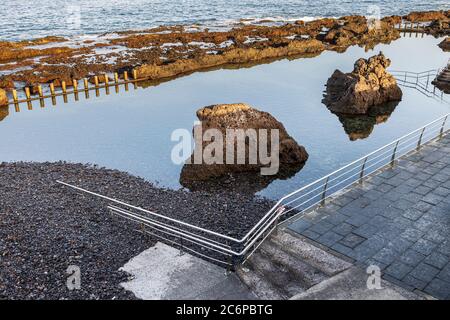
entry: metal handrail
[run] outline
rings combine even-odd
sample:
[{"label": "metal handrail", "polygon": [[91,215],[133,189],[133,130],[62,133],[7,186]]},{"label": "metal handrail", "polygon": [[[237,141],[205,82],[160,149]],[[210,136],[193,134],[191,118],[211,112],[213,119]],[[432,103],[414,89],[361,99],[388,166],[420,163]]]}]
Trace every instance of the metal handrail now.
[{"label": "metal handrail", "polygon": [[[422,127],[411,132],[390,143],[385,145],[329,174],[306,185],[284,196],[242,237],[238,239],[153,212],[76,186],[58,180],[57,182],[63,185],[101,198],[117,204],[123,207],[107,206],[111,211],[120,216],[151,228],[157,232],[163,233],[166,237],[146,231],[146,232],[176,244],[176,241],[167,238],[169,237],[180,238],[181,246],[192,252],[216,262],[220,262],[230,268],[247,260],[258,248],[269,235],[281,224],[298,217],[319,204],[324,204],[327,199],[344,190],[355,183],[362,183],[365,178],[387,165],[393,166],[398,158],[414,150],[419,150],[424,143],[438,137],[442,137],[446,128],[450,114],[446,114]],[[194,250],[183,245],[182,240],[189,241],[193,245],[198,246],[203,250]],[[232,261],[205,254],[204,249],[225,256]],[[146,217],[129,210],[134,210],[146,213]],[[295,203],[301,199],[305,199],[299,204]]]}]

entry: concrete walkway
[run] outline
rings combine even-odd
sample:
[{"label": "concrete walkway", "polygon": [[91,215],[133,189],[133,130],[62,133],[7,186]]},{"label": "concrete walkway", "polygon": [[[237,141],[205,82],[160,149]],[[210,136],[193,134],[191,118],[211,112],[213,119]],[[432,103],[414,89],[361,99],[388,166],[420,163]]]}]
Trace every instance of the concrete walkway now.
[{"label": "concrete walkway", "polygon": [[428,144],[418,152],[404,158],[393,168],[389,168],[342,195],[330,201],[325,206],[307,214],[287,227],[328,249],[351,258],[359,266],[377,265],[381,268],[384,279],[410,290],[419,290],[439,299],[450,299],[450,136],[446,135],[442,140]]},{"label": "concrete walkway", "polygon": [[129,261],[121,269],[131,275],[130,281],[122,283],[121,286],[134,293],[137,298],[147,300],[207,300],[211,299],[230,300],[252,300],[257,298],[247,287],[243,285],[234,273],[227,273],[225,269],[187,253],[181,253],[179,250],[159,242],[155,246],[151,247]]}]

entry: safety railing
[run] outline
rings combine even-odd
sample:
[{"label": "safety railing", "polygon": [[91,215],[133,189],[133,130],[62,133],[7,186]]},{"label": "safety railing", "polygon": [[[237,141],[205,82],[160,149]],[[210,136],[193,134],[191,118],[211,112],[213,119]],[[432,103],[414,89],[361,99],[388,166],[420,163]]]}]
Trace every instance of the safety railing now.
[{"label": "safety railing", "polygon": [[100,198],[109,202],[107,207],[112,214],[131,222],[136,223],[141,227],[139,231],[154,236],[192,253],[231,269],[246,261],[271,234],[277,229],[278,225],[303,214],[318,205],[323,205],[328,198],[356,183],[362,183],[365,178],[387,165],[393,166],[400,157],[414,150],[419,150],[423,144],[438,137],[442,137],[448,129],[448,122],[450,114],[448,114],[412,132],[341,168],[283,197],[241,238],[236,238],[188,223],[90,191],[61,181],[56,182],[71,188]]},{"label": "safety railing", "polygon": [[408,134],[337,170],[321,178],[282,198],[276,206],[285,208],[283,213],[284,220],[291,219],[303,213],[316,206],[325,204],[326,200],[352,185],[356,183],[363,183],[364,179],[368,176],[387,166],[394,166],[398,159],[411,151],[418,150],[426,143],[436,138],[441,138],[448,129],[448,125],[450,113],[440,118]]},{"label": "safety railing", "polygon": [[433,82],[437,77],[446,77],[450,82],[450,77],[442,73],[442,69],[435,69],[421,72],[417,72],[394,70],[389,71],[396,79],[399,85],[406,87],[415,89],[425,96],[429,97],[442,102],[449,103],[444,94],[441,90],[437,89]]}]

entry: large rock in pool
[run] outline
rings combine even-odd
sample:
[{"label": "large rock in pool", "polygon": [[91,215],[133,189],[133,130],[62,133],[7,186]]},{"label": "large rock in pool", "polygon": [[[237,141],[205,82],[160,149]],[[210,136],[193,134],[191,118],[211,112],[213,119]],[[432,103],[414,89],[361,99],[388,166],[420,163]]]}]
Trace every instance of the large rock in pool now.
[{"label": "large rock in pool", "polygon": [[326,93],[324,96],[323,102],[332,112],[344,114],[367,114],[370,107],[384,104],[393,101],[400,101],[402,97],[402,92],[393,76],[385,70],[390,65],[390,61],[380,51],[380,54],[373,56],[366,60],[362,58],[357,60],[351,73],[344,73],[337,69],[328,80],[326,86]]},{"label": "large rock in pool", "polygon": [[[228,181],[236,181],[239,175],[249,178],[249,174],[254,176],[256,180],[261,179],[247,189],[258,189],[262,188],[276,178],[287,177],[300,170],[308,158],[308,154],[303,146],[299,145],[287,132],[283,125],[267,112],[260,111],[246,104],[226,104],[207,106],[197,111],[197,116],[201,122],[194,130],[194,137],[196,141],[196,149],[183,167],[180,178],[180,184],[191,189],[198,189],[212,181],[220,181],[221,177]],[[258,145],[258,156],[256,163],[249,162],[249,146],[254,146],[259,144],[261,133],[260,129],[267,129],[267,154],[274,150],[274,145],[271,140],[271,133],[273,129],[277,129],[279,134],[279,164],[278,171],[274,174],[265,175],[260,172],[261,168],[267,168],[271,164],[261,162],[259,155],[260,150]],[[207,146],[211,144],[196,136],[195,132],[200,129],[204,133],[209,129],[217,129],[223,135],[223,163],[206,164],[204,160],[200,163],[194,159],[197,151],[203,152]],[[247,136],[240,141],[245,147],[245,159],[244,164],[237,164],[237,152],[238,140],[230,135],[229,140],[232,144],[226,145],[227,135],[231,133],[230,129],[254,129],[256,136]],[[234,151],[234,161],[227,161],[227,148]]]}]

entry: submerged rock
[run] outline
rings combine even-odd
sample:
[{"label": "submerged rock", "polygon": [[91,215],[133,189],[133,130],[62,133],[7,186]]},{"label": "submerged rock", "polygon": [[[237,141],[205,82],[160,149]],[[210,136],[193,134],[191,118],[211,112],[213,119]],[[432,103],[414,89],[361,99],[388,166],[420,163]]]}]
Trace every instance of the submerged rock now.
[{"label": "submerged rock", "polygon": [[324,96],[323,102],[332,112],[346,114],[367,114],[370,107],[384,104],[391,101],[400,101],[402,97],[402,92],[394,77],[385,70],[390,65],[390,61],[381,53],[366,60],[362,58],[357,60],[351,73],[344,73],[337,69],[328,80],[326,86],[326,93]]},{"label": "submerged rock", "polygon": [[0,106],[7,105],[8,103],[8,99],[6,93],[6,91],[2,89],[0,89]]},{"label": "submerged rock", "polygon": [[[214,184],[226,184],[232,180],[233,185],[239,184],[248,191],[255,192],[263,188],[275,179],[290,177],[301,169],[308,158],[308,154],[303,146],[299,145],[287,132],[283,125],[267,112],[260,111],[246,104],[226,104],[207,106],[197,111],[197,116],[201,122],[194,130],[194,137],[196,141],[196,149],[182,169],[180,179],[182,185],[191,189],[197,189]],[[203,159],[200,164],[195,158],[196,151],[205,154],[205,148],[211,148],[212,141],[202,141],[195,132],[200,129],[203,134],[209,129],[216,129],[223,137],[223,154],[217,157],[223,161],[216,161],[216,163],[208,164]],[[279,138],[278,166],[276,172],[263,175],[261,169],[270,167],[272,163],[268,164],[261,160],[260,151],[268,155],[276,152],[276,145],[272,138],[272,133],[274,129],[278,130]],[[247,133],[254,131],[254,135],[248,134],[240,141],[245,148],[245,160],[239,164],[237,159],[239,140],[232,136],[230,129],[243,129]],[[250,148],[257,146],[257,159],[250,160]],[[267,136],[267,144],[261,149],[259,143]],[[233,153],[232,162],[226,159],[231,149]],[[266,135],[259,129],[266,129]]]}]

